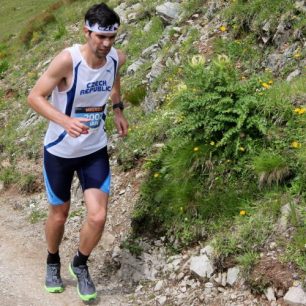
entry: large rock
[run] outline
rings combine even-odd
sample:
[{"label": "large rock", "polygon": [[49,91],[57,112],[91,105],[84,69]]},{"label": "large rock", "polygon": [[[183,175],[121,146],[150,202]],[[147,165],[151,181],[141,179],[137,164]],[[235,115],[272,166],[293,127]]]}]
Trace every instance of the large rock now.
[{"label": "large rock", "polygon": [[197,256],[191,257],[190,267],[190,271],[195,274],[201,278],[209,278],[212,276],[215,269],[214,265],[213,264],[206,255],[200,255],[202,256]]},{"label": "large rock", "polygon": [[284,297],[284,300],[287,305],[294,306],[306,306],[306,294],[304,290],[302,288],[298,287],[291,287]]},{"label": "large rock", "polygon": [[169,23],[172,23],[173,21],[177,20],[180,14],[181,9],[179,4],[177,3],[165,2],[165,3],[156,7],[156,12],[160,15],[162,19]]}]

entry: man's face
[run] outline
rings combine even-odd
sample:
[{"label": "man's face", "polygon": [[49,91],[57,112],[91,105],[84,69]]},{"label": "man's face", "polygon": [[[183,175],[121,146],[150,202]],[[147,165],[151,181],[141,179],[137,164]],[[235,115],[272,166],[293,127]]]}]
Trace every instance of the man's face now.
[{"label": "man's face", "polygon": [[116,34],[101,34],[93,32],[91,32],[86,29],[85,31],[87,39],[87,41],[93,53],[95,54],[97,58],[102,59],[106,57],[106,56],[109,52],[115,40],[116,36]]}]

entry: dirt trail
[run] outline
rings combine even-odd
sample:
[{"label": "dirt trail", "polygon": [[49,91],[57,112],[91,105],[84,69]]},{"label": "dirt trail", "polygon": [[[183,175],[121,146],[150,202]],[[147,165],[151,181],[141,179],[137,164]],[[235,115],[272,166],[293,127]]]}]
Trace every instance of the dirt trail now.
[{"label": "dirt trail", "polygon": [[[61,306],[84,305],[77,295],[75,282],[70,276],[67,268],[69,261],[68,257],[62,257],[62,274],[63,280],[66,286],[64,292],[60,294],[48,294],[43,287],[45,274],[46,246],[44,240],[43,226],[42,222],[35,224],[31,224],[27,219],[23,210],[19,210],[13,209],[13,206],[23,199],[18,195],[15,197],[1,197],[0,204],[0,306],[39,306],[44,305]],[[118,292],[111,291],[99,284],[98,289],[98,299],[90,305],[128,305],[123,301],[124,297]]]}]

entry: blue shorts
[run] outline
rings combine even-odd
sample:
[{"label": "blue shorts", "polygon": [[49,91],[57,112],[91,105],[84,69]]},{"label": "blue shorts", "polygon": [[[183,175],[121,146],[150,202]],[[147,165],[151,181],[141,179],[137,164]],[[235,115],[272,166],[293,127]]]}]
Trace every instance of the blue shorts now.
[{"label": "blue shorts", "polygon": [[110,174],[109,159],[106,146],[96,152],[82,157],[74,158],[64,158],[52,155],[44,148],[44,164],[43,171],[48,201],[53,205],[59,205],[70,200],[71,192],[71,185],[74,174],[76,171],[83,191],[90,188],[96,188],[106,193],[109,193],[110,187]]}]

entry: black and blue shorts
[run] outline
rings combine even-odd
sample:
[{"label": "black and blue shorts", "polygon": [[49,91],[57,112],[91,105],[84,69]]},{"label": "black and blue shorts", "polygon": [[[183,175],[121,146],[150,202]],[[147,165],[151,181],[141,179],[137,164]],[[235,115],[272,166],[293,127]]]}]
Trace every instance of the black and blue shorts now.
[{"label": "black and blue shorts", "polygon": [[108,194],[110,189],[110,174],[109,159],[107,151],[107,147],[105,147],[91,154],[85,156],[74,158],[64,158],[52,155],[44,148],[44,164],[43,171],[47,195],[49,203],[53,205],[60,205],[70,200],[71,192],[71,185],[75,171],[76,172],[80,181],[83,191],[90,188],[96,188]]}]

